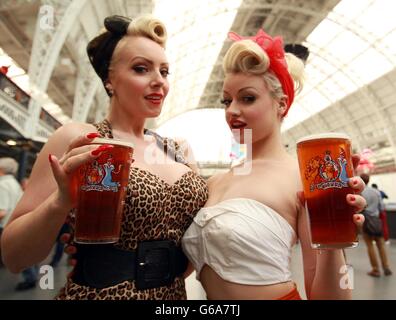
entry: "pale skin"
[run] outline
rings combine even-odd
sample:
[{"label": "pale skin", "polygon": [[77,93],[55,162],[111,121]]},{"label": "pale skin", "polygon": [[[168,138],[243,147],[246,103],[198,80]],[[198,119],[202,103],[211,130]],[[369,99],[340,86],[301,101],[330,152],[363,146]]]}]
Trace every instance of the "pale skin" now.
[{"label": "pale skin", "polygon": [[[339,284],[341,276],[339,272],[341,266],[346,264],[341,250],[326,251],[321,254],[311,248],[305,211],[303,204],[302,187],[296,160],[287,153],[280,140],[280,126],[284,107],[282,103],[278,103],[269,96],[263,80],[256,77],[251,77],[244,75],[227,75],[224,95],[226,102],[226,119],[231,128],[231,120],[236,118],[246,122],[253,132],[253,140],[252,153],[246,157],[252,159],[252,172],[247,175],[235,175],[233,170],[227,173],[213,176],[208,180],[209,192],[209,197],[205,207],[213,206],[226,199],[239,198],[247,198],[259,201],[274,209],[292,226],[300,240],[303,253],[306,294],[309,299],[351,299],[351,290],[341,290]],[[200,279],[209,299],[275,299],[284,295],[291,291],[294,287],[292,282],[263,286],[251,286],[228,282],[224,280],[206,264],[200,274]],[[358,195],[347,195],[347,201],[359,211],[366,205],[364,199]],[[365,187],[360,177],[355,177],[349,182],[358,194]],[[365,219],[357,213],[354,218],[356,225],[361,225]],[[69,246],[65,251],[70,254],[75,253],[75,247]],[[191,263],[184,276],[187,277],[193,270]],[[256,96],[256,103],[249,103],[252,95]],[[64,241],[68,241],[70,235],[64,235]],[[356,156],[354,162],[355,167],[359,160]]]},{"label": "pale skin", "polygon": [[[4,263],[10,271],[17,273],[30,266],[41,262],[51,251],[57,235],[69,212],[75,205],[75,196],[69,192],[70,179],[72,172],[82,164],[95,159],[108,149],[97,150],[97,146],[88,145],[95,136],[96,128],[90,124],[70,123],[57,130],[50,138],[41,151],[32,170],[28,186],[12,215],[2,235],[2,250]],[[114,63],[111,64],[108,83],[114,92],[107,117],[112,126],[114,138],[135,143],[133,166],[149,171],[168,183],[173,184],[191,169],[166,157],[162,150],[156,147],[154,137],[144,135],[145,119],[159,116],[169,88],[167,77],[169,68],[164,49],[157,43],[147,38],[138,36],[125,36],[120,42],[113,54]],[[161,163],[148,163],[144,155],[147,148],[166,161]],[[192,159],[191,150],[188,146],[185,150],[185,155]],[[152,98],[154,93],[157,99]]]},{"label": "pale skin", "polygon": [[[301,244],[304,266],[305,288],[308,299],[351,299],[351,290],[339,288],[340,279],[345,274],[340,274],[340,267],[346,264],[341,250],[329,250],[320,252],[311,248],[305,210],[302,204],[303,200],[302,189],[297,161],[287,153],[281,142],[280,128],[284,105],[271,97],[263,79],[258,76],[238,73],[226,75],[224,86],[224,97],[226,109],[226,119],[231,129],[234,119],[247,124],[246,128],[252,129],[252,152],[246,157],[251,160],[252,172],[247,175],[235,175],[234,170],[210,178],[208,182],[209,190],[209,198],[205,207],[213,206],[226,199],[241,198],[254,199],[272,208],[288,222],[297,234]],[[294,287],[293,283],[289,282],[263,286],[244,285],[223,280],[210,266],[205,265],[200,274],[200,280],[206,292],[208,299],[276,299],[290,292]],[[364,208],[365,204],[363,197],[349,194],[346,201],[359,212]],[[350,180],[350,184],[358,194],[364,189],[364,183],[359,177],[355,177]],[[354,220],[357,225],[362,225],[364,218],[359,214],[355,214]]]}]

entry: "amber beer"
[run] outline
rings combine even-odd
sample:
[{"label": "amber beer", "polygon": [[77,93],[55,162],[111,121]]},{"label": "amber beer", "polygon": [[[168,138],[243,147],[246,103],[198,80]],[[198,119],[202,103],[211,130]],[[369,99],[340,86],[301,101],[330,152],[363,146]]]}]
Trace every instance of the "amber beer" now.
[{"label": "amber beer", "polygon": [[354,193],[353,189],[348,185],[348,179],[353,176],[353,167],[351,155],[351,144],[348,136],[340,133],[325,133],[306,137],[297,141],[297,152],[301,178],[303,185],[307,211],[309,219],[312,247],[317,249],[336,248],[349,248],[357,246],[358,242],[357,237],[357,229],[353,221],[354,209],[346,202],[346,195]]},{"label": "amber beer", "polygon": [[133,144],[111,139],[96,138],[91,143],[99,146],[103,144],[108,144],[114,147],[110,150],[106,151],[93,161],[80,166],[77,170],[73,178],[73,183],[77,191],[77,199],[75,233],[75,241],[79,243],[113,243],[118,241],[121,227],[123,207],[128,181],[129,174],[133,153]]}]

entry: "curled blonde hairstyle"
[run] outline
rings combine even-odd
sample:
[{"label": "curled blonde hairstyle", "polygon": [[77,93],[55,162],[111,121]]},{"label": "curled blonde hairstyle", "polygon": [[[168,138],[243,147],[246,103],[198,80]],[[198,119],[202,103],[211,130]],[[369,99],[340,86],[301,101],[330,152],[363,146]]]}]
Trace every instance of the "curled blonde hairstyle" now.
[{"label": "curled blonde hairstyle", "polygon": [[166,42],[167,38],[167,33],[165,25],[159,20],[150,15],[142,15],[132,20],[129,25],[125,36],[120,40],[115,49],[113,53],[112,58],[109,70],[118,61],[117,57],[119,52],[123,47],[126,43],[126,40],[131,36],[139,36],[148,38],[152,40],[158,44],[165,49]]},{"label": "curled blonde hairstyle", "polygon": [[154,41],[160,45],[165,48],[167,37],[167,32],[164,24],[159,20],[150,15],[142,15],[132,20],[128,27],[127,31],[127,35],[134,36],[141,36],[146,37]]},{"label": "curled blonde hairstyle", "polygon": [[[223,69],[225,74],[232,73],[240,73],[238,72],[263,76],[263,77],[273,98],[280,101],[286,97],[280,82],[275,74],[269,69],[270,61],[266,52],[255,42],[249,39],[245,39],[233,43],[224,57],[223,64]],[[302,90],[304,79],[304,64],[301,59],[290,53],[286,53],[285,58],[289,72],[294,82],[294,88],[296,93],[298,93]]]}]

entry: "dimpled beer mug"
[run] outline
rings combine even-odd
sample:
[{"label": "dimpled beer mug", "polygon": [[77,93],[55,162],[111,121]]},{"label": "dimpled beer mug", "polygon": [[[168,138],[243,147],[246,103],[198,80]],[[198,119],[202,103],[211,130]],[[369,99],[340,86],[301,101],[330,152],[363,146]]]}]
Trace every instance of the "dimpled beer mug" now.
[{"label": "dimpled beer mug", "polygon": [[303,186],[306,205],[309,221],[312,247],[316,249],[347,248],[351,248],[357,246],[358,242],[357,237],[357,228],[353,221],[354,208],[346,202],[346,196],[348,193],[353,194],[354,192],[348,183],[349,178],[353,176],[353,167],[351,155],[351,142],[347,135],[340,133],[324,133],[305,137],[297,141],[297,152],[301,178]]},{"label": "dimpled beer mug", "polygon": [[124,200],[126,192],[133,153],[133,144],[112,139],[96,138],[90,143],[99,146],[105,144],[113,145],[113,148],[104,152],[97,158],[91,162],[86,163],[80,166],[76,171],[73,177],[73,186],[77,193],[76,221],[75,228],[75,242],[80,243],[113,243],[118,241],[120,233]]}]

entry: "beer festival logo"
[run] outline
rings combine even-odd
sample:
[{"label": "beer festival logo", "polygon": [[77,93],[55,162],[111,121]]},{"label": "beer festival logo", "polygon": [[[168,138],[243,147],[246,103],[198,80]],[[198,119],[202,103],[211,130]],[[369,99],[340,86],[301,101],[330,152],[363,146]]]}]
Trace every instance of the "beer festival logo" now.
[{"label": "beer festival logo", "polygon": [[348,181],[349,179],[346,171],[347,161],[345,157],[345,152],[343,148],[340,148],[338,158],[334,160],[331,154],[331,151],[327,150],[323,156],[316,156],[310,159],[306,166],[305,173],[305,179],[311,181],[310,190],[312,193],[315,189],[319,190],[323,190],[333,188],[340,188],[348,187]]},{"label": "beer festival logo", "polygon": [[96,160],[91,163],[85,172],[85,178],[86,184],[82,185],[80,190],[87,191],[108,191],[117,192],[120,185],[120,183],[116,181],[113,181],[113,177],[112,174],[117,174],[121,171],[122,165],[120,164],[117,171],[114,171],[115,167],[113,163],[113,159],[111,155],[109,155],[102,165]]}]

